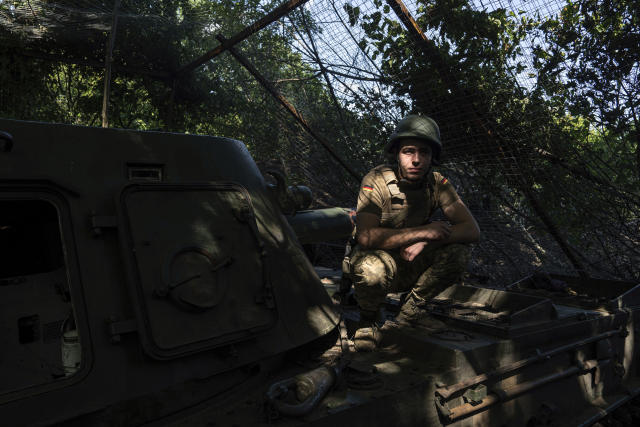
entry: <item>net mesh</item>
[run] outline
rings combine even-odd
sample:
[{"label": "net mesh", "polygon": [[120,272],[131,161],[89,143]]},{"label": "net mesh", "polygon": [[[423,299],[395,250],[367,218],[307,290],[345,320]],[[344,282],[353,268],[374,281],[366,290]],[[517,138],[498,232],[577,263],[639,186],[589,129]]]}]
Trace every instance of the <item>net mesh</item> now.
[{"label": "net mesh", "polygon": [[[427,114],[439,123],[444,144],[443,164],[438,169],[451,181],[480,224],[483,239],[474,246],[471,274],[477,279],[500,287],[537,270],[636,280],[640,273],[638,106],[638,60],[639,14],[627,2],[504,0],[413,0],[403,3],[417,25],[408,27],[393,7],[397,2],[377,0],[311,0],[268,24],[234,47],[297,110],[311,128],[359,177],[384,160],[380,152],[396,121],[411,112]],[[181,67],[220,44],[215,35],[229,38],[279,6],[279,1],[79,1],[0,1],[0,115],[10,117],[100,126],[106,58],[111,30],[115,27],[109,111],[110,126],[139,129],[156,129],[227,136],[244,141],[262,168],[281,168],[293,183],[308,184],[315,193],[315,206],[354,206],[360,183],[229,53],[223,53],[190,72],[180,73]],[[603,39],[602,33],[615,23],[624,34]],[[604,43],[605,55],[595,48]]]}]

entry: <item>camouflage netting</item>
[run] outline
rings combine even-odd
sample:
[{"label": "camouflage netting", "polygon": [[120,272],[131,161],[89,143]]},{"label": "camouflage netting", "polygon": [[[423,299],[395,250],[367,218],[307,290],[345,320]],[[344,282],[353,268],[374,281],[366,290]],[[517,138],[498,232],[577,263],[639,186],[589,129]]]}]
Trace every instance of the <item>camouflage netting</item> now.
[{"label": "camouflage netting", "polygon": [[[474,246],[473,276],[502,286],[537,270],[634,280],[640,278],[640,152],[638,140],[640,12],[634,2],[491,0],[412,0],[404,3],[417,25],[404,22],[394,10],[394,0],[310,0],[237,44],[236,49],[301,113],[316,136],[327,142],[359,177],[382,159],[379,153],[395,122],[409,112],[425,113],[439,122],[445,147],[441,172],[452,181],[480,224],[483,240]],[[112,126],[221,134],[245,141],[261,166],[282,168],[292,180],[309,185],[316,196],[316,206],[337,205],[354,206],[359,183],[227,52],[195,69],[180,73],[183,66],[220,44],[215,35],[231,37],[281,4],[273,1],[184,1],[164,2],[117,2],[117,28],[113,51]],[[64,93],[100,88],[115,3],[111,1],[0,1],[0,71],[4,72],[0,95],[0,115],[25,119],[51,117],[64,122],[99,125],[101,96],[79,96],[72,109]],[[28,92],[34,77],[11,62],[16,58],[30,58],[48,77],[51,105],[32,108],[5,86],[10,82]],[[155,105],[133,117],[125,110],[146,95]]]}]

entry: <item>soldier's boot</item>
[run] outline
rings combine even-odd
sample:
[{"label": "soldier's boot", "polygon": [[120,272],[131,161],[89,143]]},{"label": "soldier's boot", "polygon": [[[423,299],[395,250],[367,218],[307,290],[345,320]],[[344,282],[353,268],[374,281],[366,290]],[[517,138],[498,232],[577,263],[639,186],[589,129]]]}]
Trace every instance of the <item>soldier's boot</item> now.
[{"label": "soldier's boot", "polygon": [[358,328],[355,332],[353,339],[355,350],[359,352],[370,352],[376,350],[380,344],[382,337],[380,330],[376,322],[377,318],[377,311],[361,310],[360,311],[360,321],[358,324]]},{"label": "soldier's boot", "polygon": [[437,332],[447,328],[446,324],[433,316],[430,312],[423,307],[425,303],[418,300],[414,296],[410,295],[402,306],[400,312],[395,319],[398,324],[405,326],[419,327],[427,330],[430,332]]}]

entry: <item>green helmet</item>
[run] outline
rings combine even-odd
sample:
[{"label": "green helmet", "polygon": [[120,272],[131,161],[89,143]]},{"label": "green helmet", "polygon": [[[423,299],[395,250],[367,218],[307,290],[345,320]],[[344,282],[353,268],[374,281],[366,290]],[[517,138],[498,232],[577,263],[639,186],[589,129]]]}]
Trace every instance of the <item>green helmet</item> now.
[{"label": "green helmet", "polygon": [[440,154],[442,150],[442,143],[440,139],[439,127],[435,121],[429,117],[417,115],[408,115],[398,123],[394,132],[385,146],[384,150],[387,155],[393,155],[397,143],[403,139],[415,139],[427,141],[431,146],[433,151],[432,160],[433,164],[439,164]]}]

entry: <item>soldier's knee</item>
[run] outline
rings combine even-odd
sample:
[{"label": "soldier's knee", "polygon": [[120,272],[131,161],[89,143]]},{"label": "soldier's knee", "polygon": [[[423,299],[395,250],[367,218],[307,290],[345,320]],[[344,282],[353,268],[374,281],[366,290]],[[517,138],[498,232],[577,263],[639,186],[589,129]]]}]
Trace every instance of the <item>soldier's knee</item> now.
[{"label": "soldier's knee", "polygon": [[368,251],[355,259],[352,265],[352,275],[354,286],[359,287],[366,287],[387,288],[396,275],[396,265],[391,255],[381,250]]}]

